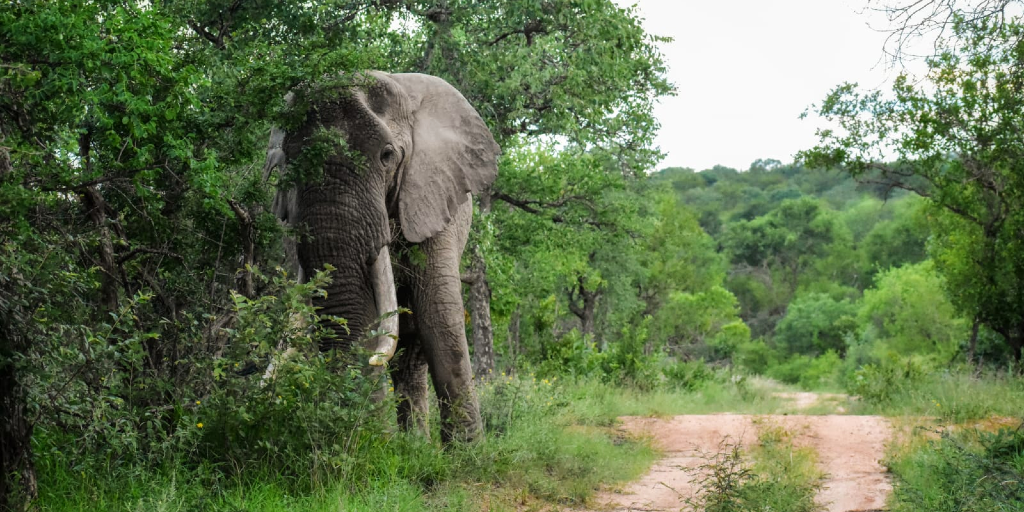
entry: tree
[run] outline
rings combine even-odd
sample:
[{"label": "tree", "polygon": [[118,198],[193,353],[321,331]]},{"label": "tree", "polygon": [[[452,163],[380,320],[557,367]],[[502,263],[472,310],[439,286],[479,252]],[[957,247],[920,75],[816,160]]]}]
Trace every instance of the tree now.
[{"label": "tree", "polygon": [[278,228],[263,208],[269,196],[256,168],[263,156],[269,119],[286,91],[306,79],[344,70],[378,67],[384,44],[392,40],[390,10],[369,6],[325,7],[324,3],[283,4],[275,2],[53,2],[12,3],[0,12],[0,205],[0,275],[0,435],[0,510],[16,506],[35,491],[30,439],[39,427],[77,437],[76,450],[92,449],[106,423],[91,420],[94,412],[117,415],[119,432],[139,432],[135,445],[142,454],[177,427],[185,397],[200,395],[213,387],[210,374],[195,370],[225,349],[224,329],[233,325],[232,292],[248,298],[261,293],[251,270],[268,261]]},{"label": "tree", "polygon": [[931,39],[935,53],[941,53],[941,43],[951,36],[956,37],[955,25],[960,21],[1000,24],[1008,20],[1010,15],[1007,11],[1011,4],[1019,4],[1019,0],[923,0],[894,2],[890,0],[868,0],[868,9],[884,14],[889,25],[881,29],[889,34],[884,44],[883,51],[893,64],[900,62],[907,58],[915,58],[920,57],[913,45],[920,39]]},{"label": "tree", "polygon": [[944,282],[930,261],[887,270],[880,274],[876,286],[865,291],[858,315],[858,323],[864,327],[863,338],[872,342],[876,352],[892,351],[902,356],[919,355],[932,358],[943,364],[959,351],[967,333],[967,326],[963,318],[957,316],[953,306],[943,293]]},{"label": "tree", "polygon": [[788,305],[785,317],[778,324],[775,331],[774,343],[787,355],[802,355],[819,356],[830,350],[842,355],[845,351],[845,336],[856,330],[857,325],[855,321],[857,306],[848,300],[836,300],[826,294],[820,293],[810,293],[797,298]]},{"label": "tree", "polygon": [[[734,265],[729,286],[740,299],[745,318],[758,334],[766,334],[785,310],[785,305],[796,292],[801,283],[813,280],[810,272],[820,261],[849,246],[849,234],[833,213],[811,197],[785,200],[776,208],[767,214],[749,221],[740,221],[727,225],[721,240]],[[845,281],[853,278],[845,275],[830,276],[832,281]],[[833,268],[822,268],[820,272],[832,272]]]},{"label": "tree", "polygon": [[934,230],[933,256],[949,287],[948,291],[959,311],[1002,334],[1014,358],[1020,361],[1024,338],[1024,261],[1019,250],[1024,234],[1024,145],[1019,136],[1024,126],[1024,70],[1020,57],[1024,51],[1024,26],[1012,19],[998,24],[989,19],[971,20],[958,17],[952,27],[953,34],[939,55],[928,59],[929,74],[920,82],[901,75],[894,84],[892,97],[885,97],[879,92],[861,94],[852,83],[837,87],[816,110],[835,127],[819,129],[820,144],[800,156],[810,167],[842,167],[855,177],[893,189],[906,189],[918,194],[958,220],[945,224],[949,229]]},{"label": "tree", "polygon": [[[410,1],[398,2],[416,27],[395,68],[435,74],[451,82],[478,108],[507,154],[519,147],[535,147],[554,136],[569,143],[566,152],[576,156],[597,147],[615,166],[589,167],[593,172],[619,174],[621,180],[650,168],[659,156],[652,144],[657,125],[652,113],[654,99],[671,92],[655,42],[661,40],[646,33],[635,11],[618,7],[611,1],[558,0],[545,2],[469,1]],[[525,160],[504,159],[492,196],[482,200],[476,224],[496,222],[489,215],[492,200],[502,201],[527,213],[548,216],[557,223],[580,223],[581,217],[556,213],[579,205],[593,207],[599,197],[599,190],[584,183],[568,183],[537,168],[515,169],[508,164]],[[467,265],[473,270],[470,310],[492,309],[482,287],[490,287],[487,270],[497,265],[494,242],[486,237],[502,236],[503,228],[495,225],[475,230]],[[519,185],[524,172],[563,186],[538,190],[534,179],[527,188]],[[492,340],[483,331],[472,336],[481,353],[493,353]],[[573,289],[579,289],[596,306],[596,292],[574,280]],[[581,313],[592,310],[579,303]],[[607,182],[606,177],[594,176],[595,180]],[[595,219],[585,220],[594,228]],[[475,314],[483,322],[483,313]]]}]

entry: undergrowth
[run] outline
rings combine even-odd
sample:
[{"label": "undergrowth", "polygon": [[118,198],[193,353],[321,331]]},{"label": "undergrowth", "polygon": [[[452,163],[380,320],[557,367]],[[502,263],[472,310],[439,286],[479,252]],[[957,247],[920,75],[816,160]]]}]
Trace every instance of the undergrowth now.
[{"label": "undergrowth", "polygon": [[1010,371],[976,371],[969,367],[927,371],[923,369],[910,360],[873,365],[867,365],[856,372],[853,382],[848,386],[849,392],[861,398],[852,405],[851,414],[874,414],[890,416],[922,416],[935,417],[944,422],[956,423],[993,416],[1014,416],[1024,409],[1024,379]]},{"label": "undergrowth", "polygon": [[976,512],[997,512],[1024,511],[1024,421],[1020,426],[1013,428],[1002,428],[995,432],[965,428],[930,431],[925,435],[920,431],[906,444],[893,449],[886,463],[894,476],[894,488],[890,504],[894,512],[913,512],[925,510],[937,512],[969,511]]},{"label": "undergrowth", "polygon": [[[431,441],[418,435],[395,432],[386,415],[367,410],[330,437],[325,430],[330,410],[314,406],[319,395],[307,392],[290,395],[299,414],[288,415],[284,395],[270,399],[260,417],[265,421],[294,421],[296,425],[248,427],[240,418],[229,416],[231,426],[218,425],[218,416],[201,414],[207,402],[193,408],[191,445],[182,446],[158,466],[146,465],[116,458],[100,460],[79,457],[75,461],[61,455],[61,447],[71,441],[56,435],[42,436],[37,444],[42,493],[38,503],[45,510],[266,510],[353,510],[512,510],[546,503],[567,506],[583,506],[599,486],[637,478],[658,455],[645,441],[623,437],[614,427],[621,415],[667,415],[721,411],[760,413],[775,411],[780,404],[759,381],[736,377],[724,370],[715,370],[690,389],[664,386],[649,390],[611,384],[595,378],[545,378],[528,373],[496,376],[477,385],[485,427],[485,440],[474,444],[441,448],[435,431]],[[296,436],[308,428],[317,443],[331,441],[316,459],[290,455],[295,447],[310,446],[310,440],[292,443],[286,437],[269,444],[273,432]],[[257,436],[247,441],[262,446],[266,457],[245,459],[233,457],[241,435]],[[329,378],[319,372],[296,382],[298,389],[315,389],[317,380]],[[306,464],[315,463],[316,470],[298,471],[303,465],[281,460],[290,457]],[[438,420],[435,407],[430,423],[436,427]],[[227,428],[238,429],[234,434],[224,435]]]},{"label": "undergrowth", "polygon": [[814,502],[814,496],[822,486],[823,474],[816,467],[817,454],[809,448],[798,448],[793,445],[791,434],[780,427],[761,422],[759,429],[758,444],[746,455],[738,442],[727,437],[720,443],[717,452],[702,454],[704,462],[690,471],[697,491],[693,497],[686,497],[684,502],[695,510],[706,512],[737,512],[760,511],[813,512],[824,510]]}]

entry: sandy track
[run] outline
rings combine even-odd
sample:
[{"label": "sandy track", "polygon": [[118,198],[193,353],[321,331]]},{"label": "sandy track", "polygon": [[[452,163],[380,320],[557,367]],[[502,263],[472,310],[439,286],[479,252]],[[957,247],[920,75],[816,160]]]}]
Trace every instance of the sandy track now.
[{"label": "sandy track", "polygon": [[831,512],[883,510],[891,487],[884,468],[879,462],[884,455],[885,444],[891,436],[891,427],[885,418],[874,416],[839,416],[769,415],[759,416],[727,414],[677,416],[669,419],[630,417],[623,418],[623,428],[631,434],[650,437],[666,455],[640,480],[617,492],[602,492],[596,498],[599,511],[677,511],[685,509],[684,498],[693,495],[692,476],[683,469],[695,467],[701,463],[701,453],[717,453],[723,439],[738,440],[746,447],[756,443],[758,430],[754,424],[755,418],[781,426],[791,433],[796,446],[809,446],[818,453],[820,467],[827,475],[823,490],[816,499]]}]

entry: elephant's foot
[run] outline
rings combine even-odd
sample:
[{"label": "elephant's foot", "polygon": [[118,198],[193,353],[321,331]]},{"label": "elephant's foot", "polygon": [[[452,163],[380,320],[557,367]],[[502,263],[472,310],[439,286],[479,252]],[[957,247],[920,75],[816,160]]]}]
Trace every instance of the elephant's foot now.
[{"label": "elephant's foot", "polygon": [[444,398],[440,398],[441,428],[441,440],[444,445],[461,442],[473,442],[483,438],[482,422],[477,399],[471,390],[457,398],[452,399],[449,404]]}]

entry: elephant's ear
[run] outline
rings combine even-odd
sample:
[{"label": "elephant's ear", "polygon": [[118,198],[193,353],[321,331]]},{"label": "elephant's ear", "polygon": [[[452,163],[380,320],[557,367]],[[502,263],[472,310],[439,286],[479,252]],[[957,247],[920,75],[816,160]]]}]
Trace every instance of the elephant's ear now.
[{"label": "elephant's ear", "polygon": [[404,237],[414,243],[430,238],[444,229],[453,217],[459,206],[469,199],[469,192],[477,193],[489,187],[497,177],[497,160],[500,150],[488,128],[476,111],[456,89],[440,78],[421,74],[392,74],[391,78],[397,82],[408,95],[412,126],[412,152],[406,156],[405,168],[399,193],[399,215]]}]

